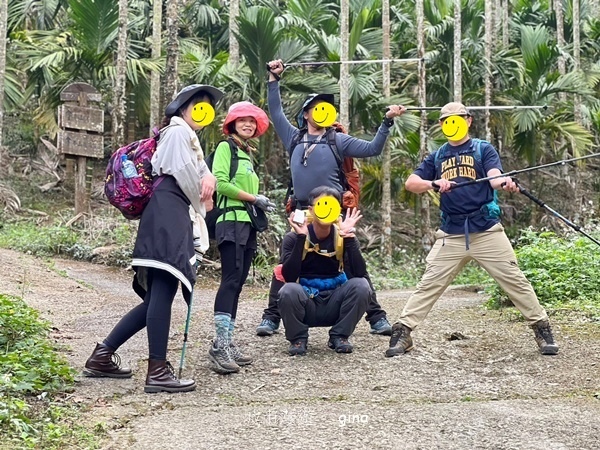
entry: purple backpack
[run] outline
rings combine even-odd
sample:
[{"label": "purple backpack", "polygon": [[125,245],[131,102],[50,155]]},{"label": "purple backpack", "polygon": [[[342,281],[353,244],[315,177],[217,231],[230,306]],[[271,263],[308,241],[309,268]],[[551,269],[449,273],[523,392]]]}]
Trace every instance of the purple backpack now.
[{"label": "purple backpack", "polygon": [[[148,138],[133,142],[115,151],[109,160],[106,172],[104,192],[110,203],[121,211],[125,218],[132,220],[138,220],[151,197],[154,189],[162,181],[162,177],[153,180],[151,159],[156,150],[161,131],[155,128],[153,137]],[[137,170],[138,177],[126,178],[123,172],[123,155],[132,162]]]}]

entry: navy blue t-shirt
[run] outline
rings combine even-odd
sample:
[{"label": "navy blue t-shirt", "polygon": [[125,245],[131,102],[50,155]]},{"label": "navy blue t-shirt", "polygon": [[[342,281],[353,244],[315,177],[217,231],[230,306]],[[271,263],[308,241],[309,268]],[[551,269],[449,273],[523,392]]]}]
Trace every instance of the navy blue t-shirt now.
[{"label": "navy blue t-shirt", "polygon": [[[458,146],[446,145],[440,148],[444,154],[437,157],[435,152],[426,157],[414,173],[423,179],[433,181],[441,178],[458,183],[486,177],[489,170],[496,168],[502,172],[502,166],[498,153],[492,145],[482,140],[480,146],[480,158],[475,157],[476,148],[473,138]],[[448,220],[443,220],[440,229],[449,234],[464,234],[464,225],[465,215],[475,213],[494,199],[494,191],[489,182],[480,182],[441,194],[440,208],[446,216]],[[499,222],[499,218],[487,218],[482,214],[469,218],[469,232],[480,232],[488,229]]]}]

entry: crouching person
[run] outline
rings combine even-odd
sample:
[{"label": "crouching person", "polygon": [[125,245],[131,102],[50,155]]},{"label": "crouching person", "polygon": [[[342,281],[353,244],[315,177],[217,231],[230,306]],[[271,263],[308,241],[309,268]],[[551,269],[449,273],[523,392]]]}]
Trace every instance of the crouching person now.
[{"label": "crouching person", "polygon": [[300,220],[293,215],[288,219],[293,229],[284,237],[281,256],[281,265],[276,268],[276,277],[285,283],[279,292],[279,310],[284,324],[286,337],[291,343],[289,350],[290,355],[303,355],[307,352],[308,331],[310,327],[323,327],[330,326],[328,347],[339,353],[352,353],[353,347],[348,340],[366,310],[372,291],[366,278],[366,265],[361,253],[358,241],[355,236],[355,225],[362,216],[357,209],[349,210],[344,221],[339,223],[341,198],[338,191],[325,186],[314,188],[309,195],[309,212],[313,221],[309,225],[306,220]]}]

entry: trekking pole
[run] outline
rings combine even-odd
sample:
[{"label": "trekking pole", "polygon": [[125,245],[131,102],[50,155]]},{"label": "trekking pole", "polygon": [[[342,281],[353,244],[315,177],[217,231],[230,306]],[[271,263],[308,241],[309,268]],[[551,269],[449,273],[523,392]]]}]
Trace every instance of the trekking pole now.
[{"label": "trekking pole", "polygon": [[[522,105],[505,106],[499,105],[501,106],[470,106],[466,107],[467,111],[474,110],[509,110],[532,109],[548,109],[548,105],[536,106],[520,106]],[[406,107],[407,111],[428,111],[441,110],[443,107]]]},{"label": "trekking pole", "polygon": [[191,319],[191,313],[193,301],[193,286],[190,295],[190,301],[188,307],[187,315],[184,332],[184,336],[182,349],[180,361],[178,374],[178,378],[181,379],[183,367],[184,367],[185,355],[187,345],[189,328]]},{"label": "trekking pole", "polygon": [[532,195],[532,194],[519,183],[517,179],[513,178],[513,180],[519,189],[520,193],[524,195],[538,205],[551,213],[552,215],[561,220],[576,231],[580,233],[592,241],[600,247],[600,242],[590,235],[584,231],[577,225],[572,222],[566,218],[550,207],[545,203],[541,200]]},{"label": "trekking pole", "polygon": [[[284,64],[284,69],[287,67],[318,66],[324,65],[345,64],[365,64],[388,63],[397,63],[401,62],[404,63],[417,62],[426,59],[424,58],[406,58],[404,59],[389,59],[367,60],[334,61],[309,62],[305,62],[289,63]],[[267,66],[269,70],[269,68],[267,62]]]},{"label": "trekking pole", "polygon": [[451,189],[453,190],[462,187],[482,182],[484,182],[503,177],[510,177],[519,174],[550,167],[558,165],[563,165],[568,163],[587,159],[600,157],[600,153],[594,153],[585,156],[562,160],[551,163],[540,165],[522,169],[514,170],[504,173],[499,175],[476,179],[458,183],[452,185]]}]

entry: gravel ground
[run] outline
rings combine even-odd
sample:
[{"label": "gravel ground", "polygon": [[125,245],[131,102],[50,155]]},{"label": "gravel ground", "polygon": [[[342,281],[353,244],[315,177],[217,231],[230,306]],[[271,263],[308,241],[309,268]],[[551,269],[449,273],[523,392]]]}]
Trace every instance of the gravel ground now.
[{"label": "gravel ground", "polygon": [[[146,334],[140,333],[118,351],[124,362],[134,368],[134,378],[124,380],[80,378],[71,401],[88,406],[82,420],[91,427],[101,424],[108,431],[100,446],[105,449],[189,449],[234,447],[246,449],[280,448],[519,449],[600,449],[600,324],[556,318],[552,322],[560,350],[558,357],[539,356],[530,329],[511,311],[487,311],[481,306],[485,299],[480,293],[449,289],[434,308],[425,323],[413,333],[416,347],[409,355],[388,359],[383,356],[389,338],[369,336],[367,322],[361,321],[352,340],[356,352],[342,356],[327,349],[327,329],[312,329],[307,357],[287,357],[287,342],[281,333],[264,339],[254,335],[266,297],[265,288],[248,288],[242,293],[236,333],[239,344],[256,361],[237,375],[221,376],[210,371],[206,356],[212,334],[212,303],[217,285],[202,278],[197,286],[184,376],[196,379],[197,391],[185,394],[143,394],[147,353]],[[74,367],[81,368],[97,340],[101,340],[122,315],[139,301],[130,288],[132,272],[66,260],[44,260],[0,249],[0,292],[21,296],[51,321],[56,329],[53,334]],[[182,298],[175,301],[169,353],[174,366],[178,367],[186,309]],[[391,319],[397,318],[411,291],[380,291],[379,299]],[[465,339],[449,340],[451,333],[460,333]]]}]

